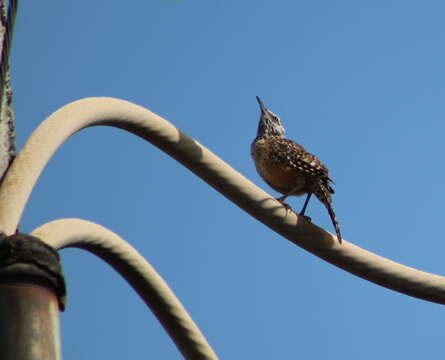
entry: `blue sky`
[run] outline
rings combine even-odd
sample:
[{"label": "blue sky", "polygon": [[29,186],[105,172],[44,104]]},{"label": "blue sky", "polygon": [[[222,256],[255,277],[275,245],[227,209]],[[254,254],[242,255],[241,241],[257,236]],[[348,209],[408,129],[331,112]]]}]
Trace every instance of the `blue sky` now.
[{"label": "blue sky", "polygon": [[[128,2],[99,0],[69,2],[23,1],[19,9],[11,57],[18,146],[22,146],[28,136],[49,114],[71,101],[90,96],[110,96],[129,100],[152,110],[188,133],[273,196],[277,196],[257,175],[250,157],[250,144],[255,135],[259,113],[255,98],[258,94],[272,111],[280,115],[290,137],[324,160],[336,184],[334,204],[345,239],[388,258],[427,271],[442,274],[445,245],[440,232],[443,216],[445,85],[445,51],[444,2],[368,1],[157,0]],[[365,281],[336,268],[293,245],[250,217],[169,157],[143,141],[118,129],[95,127],[75,135],[55,155],[36,186],[22,220],[21,231],[28,232],[48,221],[69,216],[92,220],[115,231],[138,249],[169,283],[222,359],[317,359],[434,358],[442,353],[444,313],[441,306],[402,295]],[[64,359],[181,358],[178,351],[137,295],[105,264],[84,251],[68,249],[61,252],[68,285],[68,309],[61,315]],[[307,210],[313,221],[333,233],[327,212],[315,199]],[[295,197],[289,201],[297,210],[304,200]]]}]

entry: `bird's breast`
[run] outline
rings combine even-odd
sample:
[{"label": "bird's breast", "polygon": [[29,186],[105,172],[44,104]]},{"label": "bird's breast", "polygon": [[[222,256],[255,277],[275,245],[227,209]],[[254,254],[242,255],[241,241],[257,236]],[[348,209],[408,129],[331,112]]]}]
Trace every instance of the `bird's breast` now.
[{"label": "bird's breast", "polygon": [[297,189],[293,195],[298,196],[305,194],[309,191],[308,187],[309,185],[307,177],[304,172],[298,170],[290,166],[284,162],[277,161],[277,157],[271,153],[270,148],[265,140],[260,139],[252,144],[251,152],[257,170],[260,176],[275,190],[283,194],[295,189]]}]

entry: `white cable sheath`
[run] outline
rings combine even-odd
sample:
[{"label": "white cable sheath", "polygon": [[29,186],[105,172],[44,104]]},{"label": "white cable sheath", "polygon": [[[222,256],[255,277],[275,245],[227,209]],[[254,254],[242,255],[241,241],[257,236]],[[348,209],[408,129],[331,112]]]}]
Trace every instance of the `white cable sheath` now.
[{"label": "white cable sheath", "polygon": [[[95,223],[78,219],[60,219],[45,224],[34,230],[32,234],[57,249],[72,247],[88,250],[101,258],[121,274],[150,308],[168,333],[186,359],[218,359],[203,335],[193,321],[173,292],[152,266],[130,245],[116,234],[109,230]],[[152,235],[147,233],[147,237]]]},{"label": "white cable sheath", "polygon": [[110,98],[86,98],[66,105],[54,113],[43,122],[31,136],[9,170],[0,189],[0,228],[7,234],[12,234],[16,228],[27,200],[37,179],[50,158],[62,143],[73,134],[83,128],[98,125],[106,125],[121,128],[137,135],[163,150],[192,171],[230,200],[281,235],[314,254],[356,275],[386,287],[412,296],[439,303],[445,304],[445,278],[408,267],[381,257],[345,241],[340,246],[334,236],[294,213],[288,212],[268,194],[256,186],[198,142],[179,130],[166,120],[144,108],[126,101]]}]

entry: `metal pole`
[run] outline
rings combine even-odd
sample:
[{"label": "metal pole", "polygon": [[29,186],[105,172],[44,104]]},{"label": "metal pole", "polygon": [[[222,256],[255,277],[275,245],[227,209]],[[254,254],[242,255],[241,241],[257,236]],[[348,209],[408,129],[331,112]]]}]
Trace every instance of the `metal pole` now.
[{"label": "metal pole", "polygon": [[57,252],[37,238],[21,234],[16,234],[9,237],[3,236],[0,240],[0,360],[35,360],[39,359],[52,360],[61,360],[59,309],[64,309],[65,285],[61,271]]},{"label": "metal pole", "polygon": [[12,91],[9,66],[9,58],[15,19],[17,11],[18,0],[10,0],[7,12],[6,11],[6,0],[0,0],[0,78],[0,181],[15,156],[15,138],[14,115],[12,105]]},{"label": "metal pole", "polygon": [[24,282],[17,281],[16,283],[0,283],[0,357],[4,360],[31,360],[41,359],[56,360],[61,359],[58,300],[54,293],[45,287]]}]

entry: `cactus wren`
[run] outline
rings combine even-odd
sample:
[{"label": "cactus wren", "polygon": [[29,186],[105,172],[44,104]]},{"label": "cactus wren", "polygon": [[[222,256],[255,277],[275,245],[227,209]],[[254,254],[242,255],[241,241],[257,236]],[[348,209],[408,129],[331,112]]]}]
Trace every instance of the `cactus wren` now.
[{"label": "cactus wren", "polygon": [[324,204],[327,209],[335,229],[338,240],[341,244],[341,234],[338,222],[332,206],[331,194],[335,193],[330,184],[334,182],[329,178],[328,170],[317,157],[308,152],[300,145],[285,137],[285,130],[278,116],[267,109],[258,96],[257,98],[261,112],[257,134],[251,145],[251,152],[258,174],[274,189],[284,195],[276,199],[287,208],[291,208],[283,201],[289,196],[300,196],[307,193],[307,197],[300,213],[303,217],[312,193]]}]

